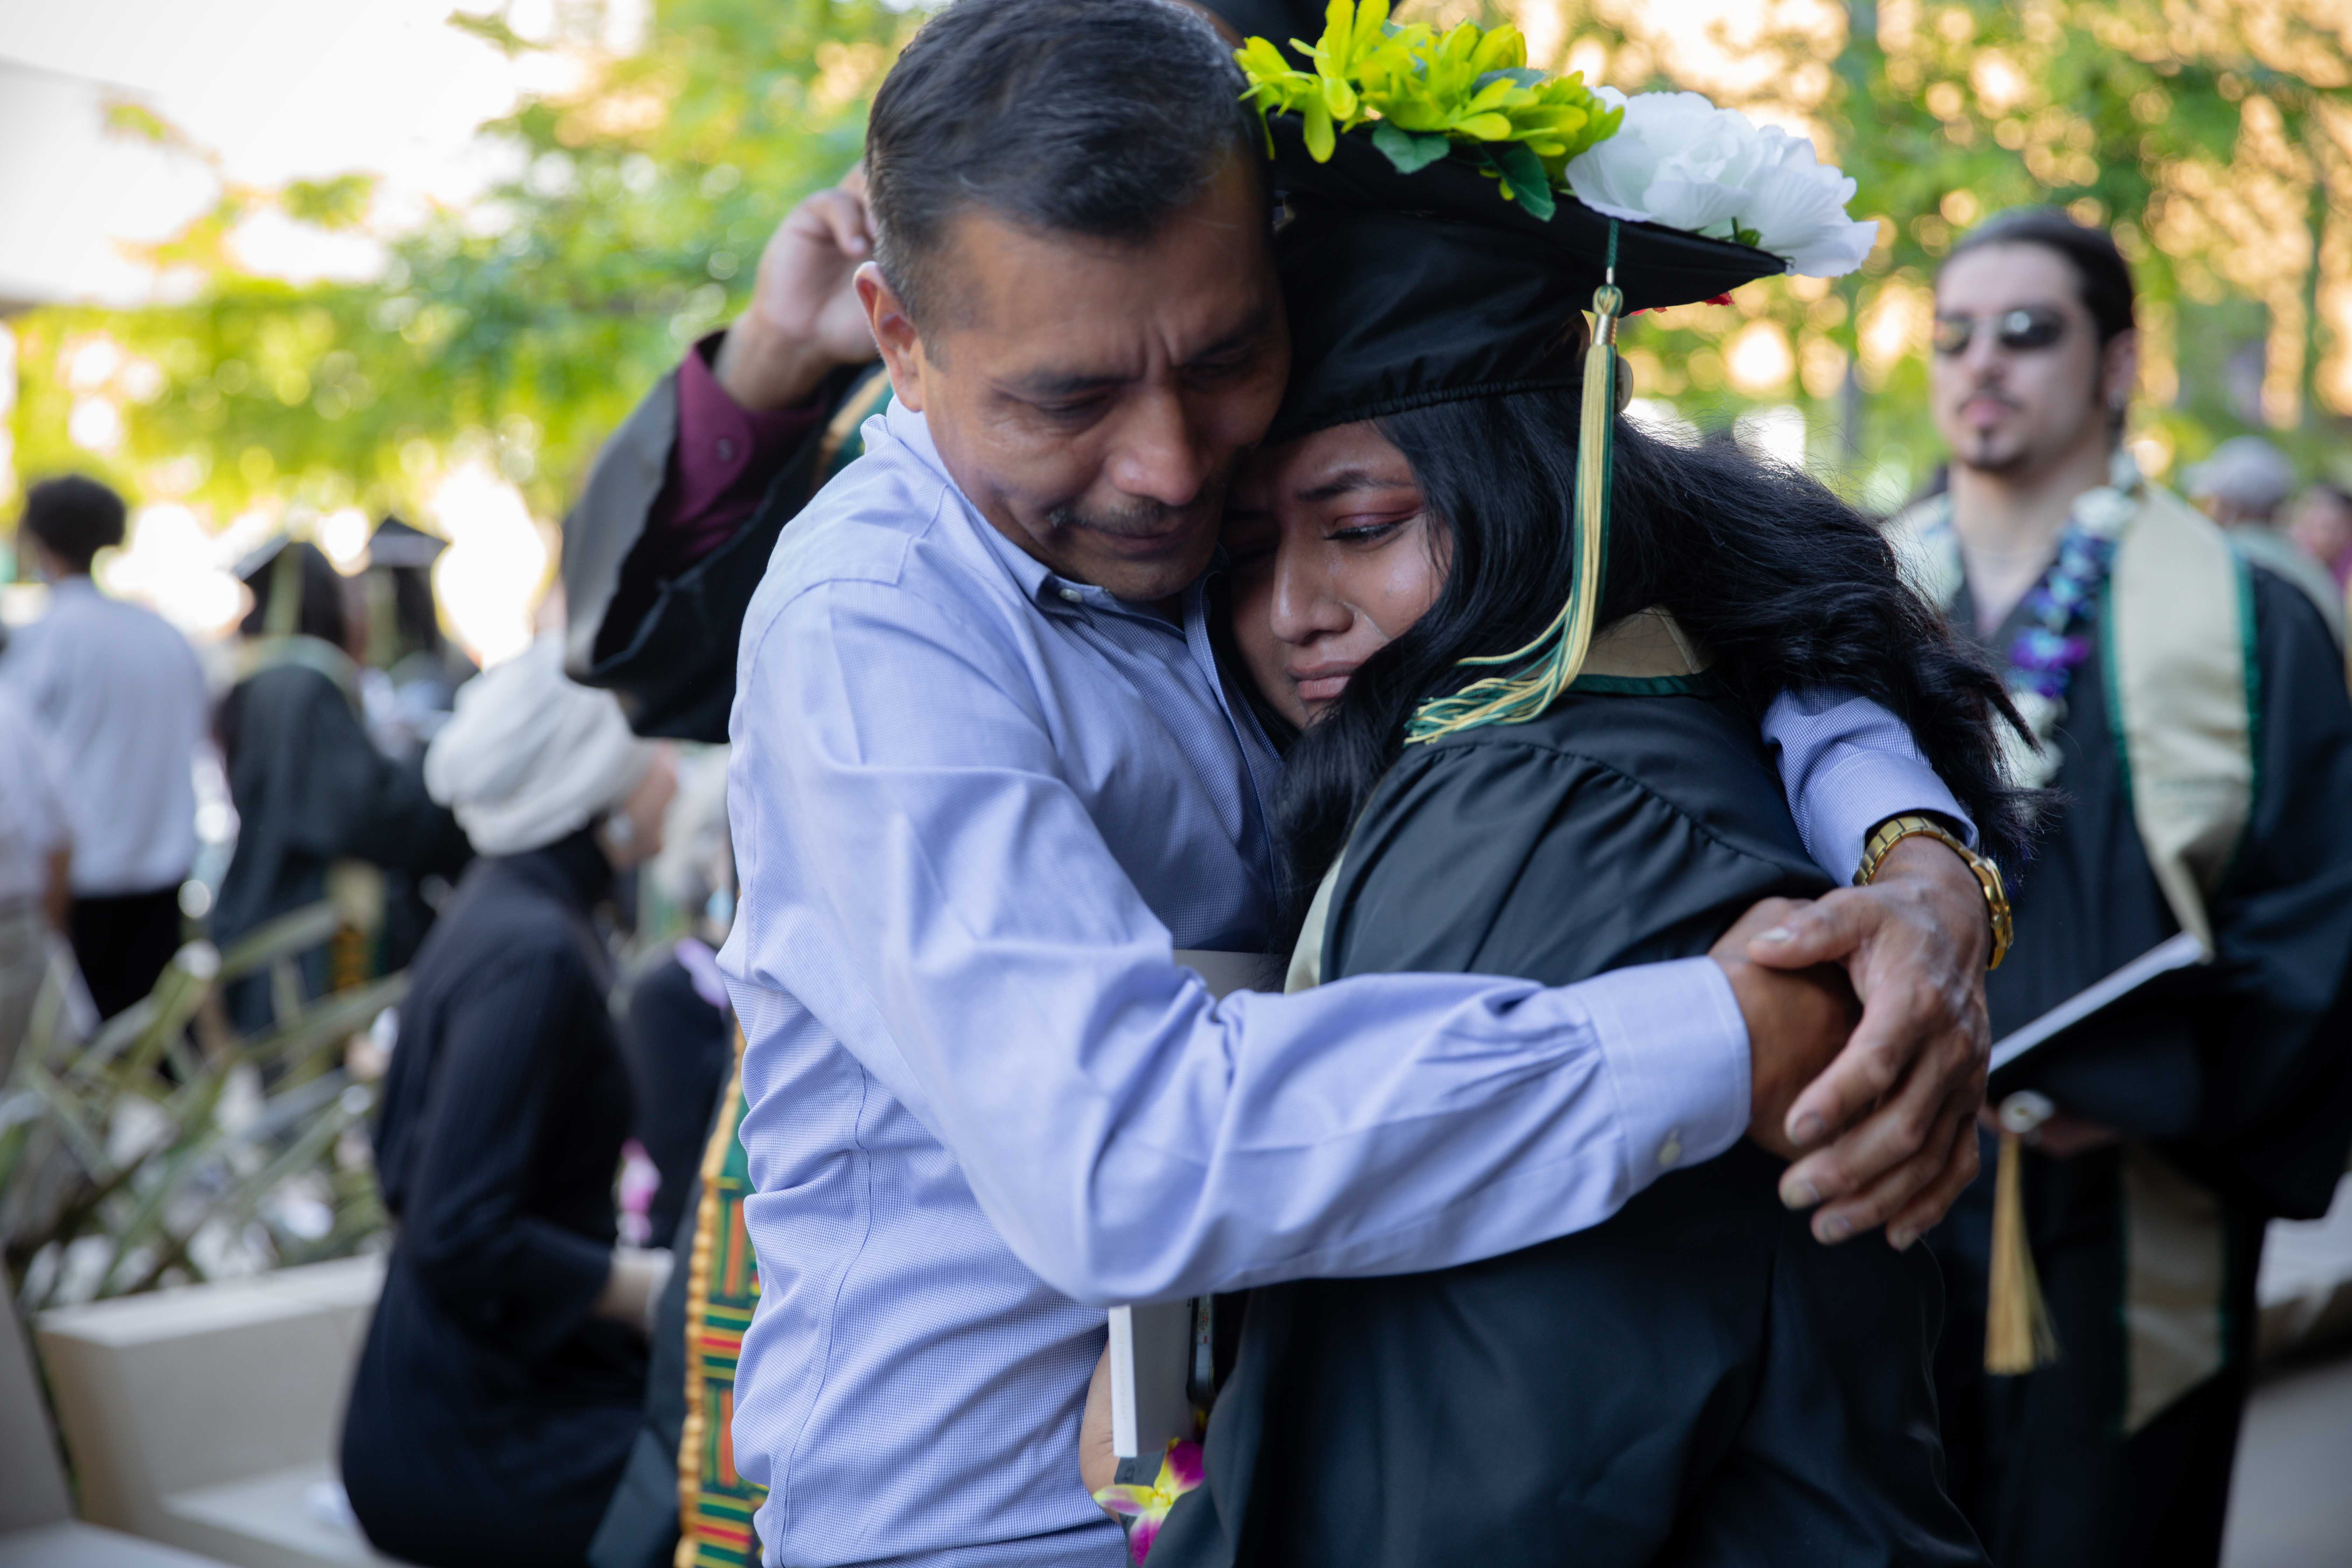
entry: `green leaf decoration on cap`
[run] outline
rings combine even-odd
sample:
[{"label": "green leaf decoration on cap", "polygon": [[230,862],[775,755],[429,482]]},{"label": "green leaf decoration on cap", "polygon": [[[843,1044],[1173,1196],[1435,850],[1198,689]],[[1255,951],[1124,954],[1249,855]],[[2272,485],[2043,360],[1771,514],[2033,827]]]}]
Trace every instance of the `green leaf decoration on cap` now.
[{"label": "green leaf decoration on cap", "polygon": [[1244,96],[1265,116],[1292,111],[1303,117],[1307,149],[1318,162],[1329,160],[1339,135],[1370,125],[1371,141],[1401,174],[1413,174],[1458,147],[1476,151],[1504,195],[1538,217],[1549,218],[1567,161],[1615,133],[1622,112],[1594,97],[1577,72],[1553,79],[1528,67],[1523,36],[1507,23],[1487,31],[1465,21],[1441,35],[1425,24],[1399,25],[1390,20],[1388,0],[1330,0],[1323,36],[1313,44],[1293,39],[1290,47],[1312,68],[1301,68],[1268,38],[1252,37],[1235,55],[1250,85]]}]

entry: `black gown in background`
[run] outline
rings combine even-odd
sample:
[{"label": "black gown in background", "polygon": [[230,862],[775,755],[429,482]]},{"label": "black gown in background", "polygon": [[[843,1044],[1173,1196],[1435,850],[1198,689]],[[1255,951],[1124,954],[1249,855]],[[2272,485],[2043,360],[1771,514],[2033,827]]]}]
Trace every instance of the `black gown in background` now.
[{"label": "black gown in background", "polygon": [[345,1487],[372,1542],[389,1553],[425,1565],[572,1563],[582,1560],[641,1420],[646,1344],[632,1328],[590,1315],[606,1280],[616,1234],[614,1176],[631,1117],[630,1088],[605,999],[612,971],[589,914],[611,889],[611,868],[586,829],[545,849],[476,862],[448,902],[415,963],[376,1136],[380,1178],[399,1232],[351,1396],[341,1450]]},{"label": "black gown in background", "polygon": [[[1345,1568],[1978,1563],[1982,1554],[1943,1486],[1930,1365],[1941,1304],[1935,1267],[1922,1247],[1897,1255],[1876,1238],[1825,1248],[1776,1197],[1780,1163],[1744,1142],[1709,1163],[1664,1174],[1604,1225],[1496,1258],[1428,1274],[1289,1283],[1252,1293],[1238,1358],[1209,1422],[1203,1486],[1180,1501],[1151,1552],[1152,1568],[1237,1564]],[[1570,984],[1625,964],[1699,956],[1757,899],[1820,894],[1829,884],[1802,847],[1753,724],[1693,683],[1592,681],[1528,724],[1490,726],[1407,751],[1356,825],[1325,926],[1324,977],[1399,971],[1478,972]]]},{"label": "black gown in background", "polygon": [[[215,720],[231,798],[238,816],[238,838],[208,923],[214,940],[224,947],[269,921],[327,897],[329,866],[337,859],[351,858],[412,874],[456,877],[472,853],[450,813],[428,797],[419,761],[395,762],[371,742],[347,691],[327,672],[341,656],[315,642],[316,660],[292,657],[250,674],[224,696]],[[268,975],[253,975],[233,984],[228,1005],[240,1030],[257,1030],[271,1021]],[[304,956],[305,987],[314,995],[328,988],[324,948]]]},{"label": "black gown in background", "polygon": [[[1993,1098],[2032,1087],[2072,1112],[2113,1127],[2220,1200],[2227,1251],[2222,1369],[2126,1436],[2131,1354],[2126,1328],[2127,1151],[2116,1146],[2061,1160],[2024,1151],[2022,1188],[2029,1240],[2059,1341],[2059,1360],[2024,1376],[1989,1377],[1981,1367],[1996,1145],[1985,1140],[1982,1174],[1930,1238],[1950,1281],[1952,1318],[1937,1363],[1955,1490],[2001,1568],[2138,1568],[2218,1561],[2239,1420],[2249,1383],[2255,1282],[2266,1219],[2324,1214],[2352,1142],[2352,1020],[2344,989],[2352,944],[2352,709],[2332,635],[2300,591],[2259,568],[2253,572],[2258,706],[2255,801],[2243,844],[2210,909],[2221,958],[2114,1008],[1996,1079]],[[2178,931],[2138,836],[2112,729],[2106,674],[2095,644],[2069,685],[2055,785],[2064,799],[2034,858],[2012,880],[2017,944],[1987,986],[1994,1037],[2017,1029]],[[1986,642],[1998,654],[2018,632],[2015,616]],[[1963,592],[1953,623],[1973,629],[1973,605]]]}]

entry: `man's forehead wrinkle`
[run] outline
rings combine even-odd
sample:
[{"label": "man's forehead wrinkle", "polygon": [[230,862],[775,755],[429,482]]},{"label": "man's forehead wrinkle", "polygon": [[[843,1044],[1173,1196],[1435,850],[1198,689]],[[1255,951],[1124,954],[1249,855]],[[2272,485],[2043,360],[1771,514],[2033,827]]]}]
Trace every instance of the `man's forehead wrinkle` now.
[{"label": "man's forehead wrinkle", "polygon": [[1039,397],[1069,396],[1124,384],[1135,378],[1126,374],[1092,374],[1082,372],[1059,372],[1049,369],[1041,369],[1034,372],[1014,374],[999,379],[999,383],[1004,389],[1020,395]]},{"label": "man's forehead wrinkle", "polygon": [[[1140,365],[1123,364],[1110,369],[1098,360],[1095,364],[1037,364],[1008,369],[992,378],[1001,388],[1017,395],[1040,397],[1063,396],[1129,384],[1144,378],[1150,373]],[[1203,346],[1180,354],[1171,352],[1168,362],[1182,367],[1245,349],[1263,337],[1271,324],[1271,306],[1262,301],[1249,318],[1225,331]],[[1102,360],[1125,359],[1128,354],[1115,349],[1105,353]],[[1165,338],[1155,326],[1140,335]]]}]

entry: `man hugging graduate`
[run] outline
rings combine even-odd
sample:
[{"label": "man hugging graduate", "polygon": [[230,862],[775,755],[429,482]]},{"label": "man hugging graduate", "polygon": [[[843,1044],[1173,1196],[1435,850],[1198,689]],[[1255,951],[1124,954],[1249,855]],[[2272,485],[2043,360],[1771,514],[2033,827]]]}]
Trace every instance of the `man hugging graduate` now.
[{"label": "man hugging graduate", "polygon": [[[1897,1258],[1973,1173],[1984,1040],[1979,998],[2000,907],[1970,843],[2008,826],[1950,713],[1910,689],[1798,663],[1759,664],[1733,731],[1776,822],[1774,879],[1741,886],[1743,924],[1710,947],[1636,947],[1566,974],[1432,969],[1335,977],[1307,994],[1210,995],[1178,950],[1267,952],[1282,943],[1281,752],[1223,648],[1219,533],[1231,479],[1283,401],[1290,359],[1260,138],[1228,40],[1169,0],[960,0],[928,21],[882,85],[869,126],[870,216],[854,184],[805,203],[772,244],[751,311],[656,393],[606,453],[569,529],[572,671],[619,691],[641,729],[734,741],[730,797],[743,899],[722,963],[745,1037],[739,1093],[720,1113],[686,1279],[685,1562],[958,1564],[1119,1563],[1125,1545],[1078,1480],[1077,1432],[1108,1303],[1212,1294],[1284,1279],[1441,1270],[1599,1226],[1660,1179],[1752,1139],[1794,1165],[1764,1171],[1763,1195],[1801,1236]],[[1781,269],[1781,256],[1717,239],[1652,234],[1646,247],[1720,287]],[[859,320],[887,362],[888,408],[854,337]],[[1840,965],[1864,1013],[1816,973]]]},{"label": "man hugging graduate", "polygon": [[2020,776],[2055,788],[2062,803],[2013,887],[2018,952],[1987,983],[1996,1038],[2019,1029],[2182,932],[2210,961],[2151,983],[1995,1074],[2000,1152],[1933,1239],[1952,1293],[1939,1373],[1954,1489],[2001,1568],[2210,1565],[2218,1560],[2252,1343],[2264,1221],[2325,1213],[2352,1140],[2352,1015],[2345,994],[2352,936],[2352,707],[2328,627],[2303,593],[2235,551],[2225,533],[2139,472],[2120,442],[2137,368],[2131,277],[2111,237],[2051,210],[2023,210],[1993,218],[1960,241],[1938,279],[1932,383],[1936,416],[1951,450],[1950,489],[1902,514],[1892,527],[1921,587],[1997,659],[2041,746],[2018,752]]}]

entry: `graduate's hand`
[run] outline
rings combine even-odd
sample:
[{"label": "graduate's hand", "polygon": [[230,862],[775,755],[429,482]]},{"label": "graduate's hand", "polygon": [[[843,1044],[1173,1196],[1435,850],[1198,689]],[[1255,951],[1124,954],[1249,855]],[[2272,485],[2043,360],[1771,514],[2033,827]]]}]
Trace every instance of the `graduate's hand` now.
[{"label": "graduate's hand", "polygon": [[1869,887],[1840,889],[1800,909],[1749,946],[1750,956],[1761,965],[1797,968],[1832,961],[1844,965],[1864,1006],[1861,1023],[1837,1060],[1791,1105],[1785,1126],[1791,1143],[1812,1151],[1783,1174],[1780,1193],[1791,1208],[1818,1207],[1811,1228],[1822,1242],[1838,1242],[1883,1225],[1892,1244],[1902,1249],[1937,1223],[1978,1172],[1975,1113],[1983,1100],[1990,1043],[1982,978],[1991,939],[1981,890],[1960,858],[1932,838],[1915,836],[1895,846]]},{"label": "graduate's hand", "polygon": [[866,363],[877,355],[866,316],[851,282],[856,268],[872,256],[873,237],[861,167],[832,189],[813,194],[793,209],[768,241],[761,258],[749,307],[728,330],[712,364],[716,380],[740,406],[754,410],[780,409],[807,401],[828,373],[842,365]]},{"label": "graduate's hand", "polygon": [[1108,1348],[1098,1359],[1089,1384],[1079,1436],[1079,1469],[1081,1480],[1090,1497],[1115,1482],[1118,1460],[1114,1449]]},{"label": "graduate's hand", "polygon": [[1741,1010],[1749,1040],[1751,1088],[1750,1140],[1781,1158],[1794,1161],[1801,1152],[1787,1137],[1784,1125],[1794,1100],[1830,1065],[1845,1043],[1859,1016],[1859,1006],[1844,974],[1833,964],[1792,972],[1756,964],[1748,955],[1750,942],[1767,930],[1781,925],[1804,906],[1788,899],[1769,899],[1752,907],[1712,948],[1709,954],[1724,969]]}]

